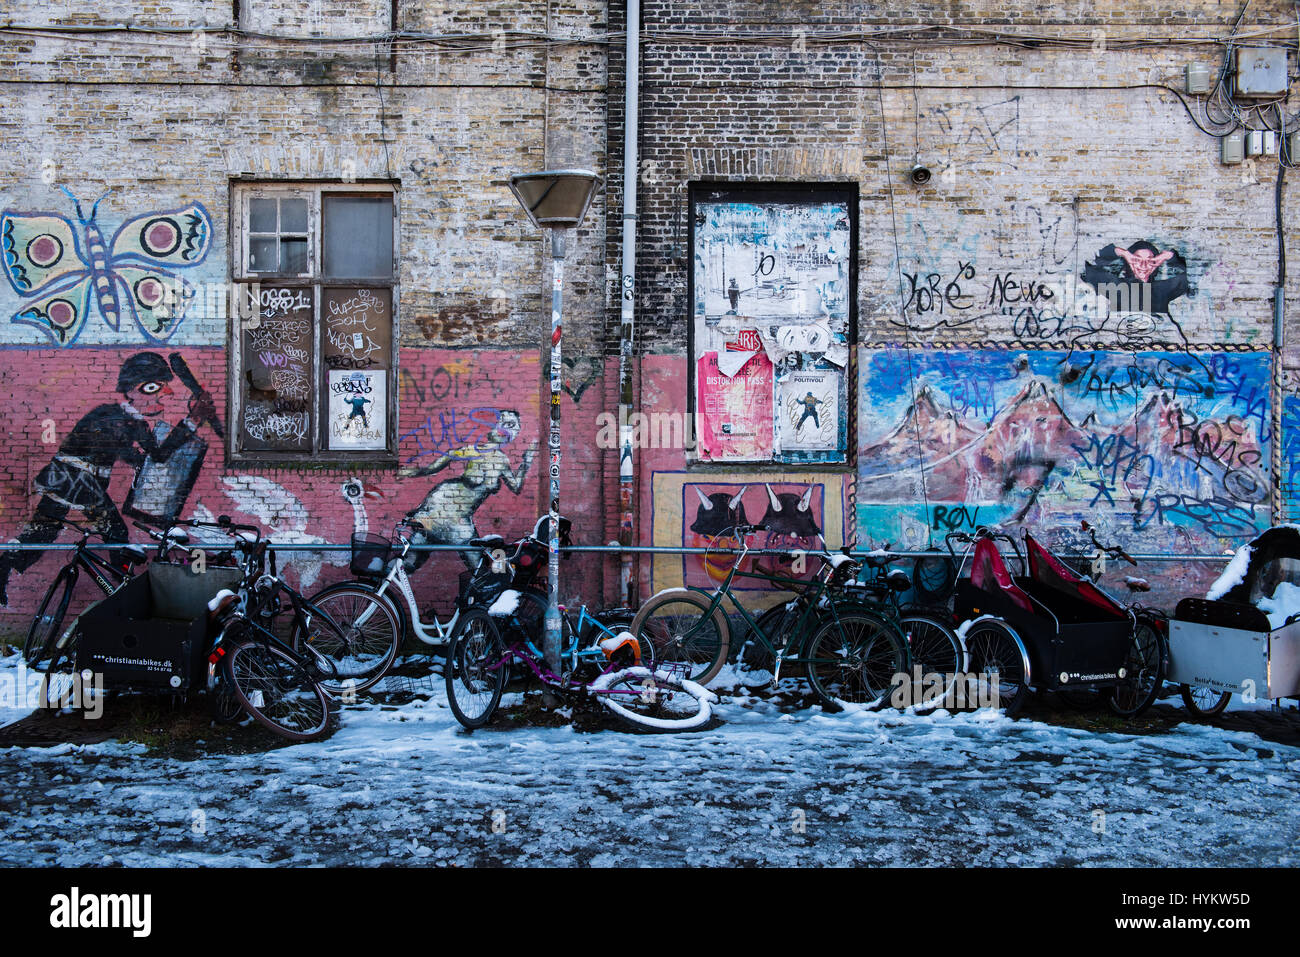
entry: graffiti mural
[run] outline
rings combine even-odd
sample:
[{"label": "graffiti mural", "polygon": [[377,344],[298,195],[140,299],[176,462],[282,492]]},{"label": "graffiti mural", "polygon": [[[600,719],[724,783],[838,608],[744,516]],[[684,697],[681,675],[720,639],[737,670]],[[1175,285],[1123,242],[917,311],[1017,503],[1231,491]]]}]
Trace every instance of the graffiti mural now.
[{"label": "graffiti mural", "polygon": [[7,209],[0,213],[0,263],[10,287],[24,300],[10,322],[38,329],[50,343],[63,347],[77,343],[95,311],[111,334],[123,333],[122,314],[128,311],[139,334],[149,343],[164,343],[180,327],[196,296],[196,288],[175,270],[190,269],[204,261],[213,243],[213,224],[207,211],[199,202],[171,210],[143,213],[124,221],[106,242],[97,220],[99,206],[109,193],[94,201],[87,216],[81,204],[69,190],[62,188],[76,210],[76,222],[55,212],[24,212]]},{"label": "graffiti mural", "polygon": [[[109,541],[122,543],[130,538],[122,513],[162,525],[178,517],[199,475],[208,446],[198,433],[206,423],[220,434],[221,428],[212,397],[199,385],[182,357],[174,352],[169,360],[155,352],[140,352],[123,360],[115,382],[119,400],[98,405],[81,417],[61,441],[51,461],[35,477],[33,485],[41,497],[30,520],[16,536],[19,544],[49,544],[59,538],[63,520],[71,514]],[[4,596],[10,570],[24,571],[42,557],[39,551],[5,553],[0,559],[0,601]],[[116,463],[125,462],[135,474],[121,510],[109,492]],[[186,416],[173,426],[165,419],[176,378],[190,391]]]},{"label": "graffiti mural", "polygon": [[[680,547],[725,549],[739,546],[735,526],[753,523],[769,527],[749,540],[755,548],[802,550],[839,547],[844,541],[844,477],[840,475],[762,476],[728,476],[704,477],[675,472],[654,472],[653,480],[653,544]],[[655,556],[654,579],[655,589],[681,585],[711,587],[725,577],[735,557],[726,555],[693,554]],[[790,562],[767,557],[747,568],[790,575]],[[761,581],[738,579],[732,586],[738,589],[768,590]],[[809,574],[817,570],[818,562],[809,562]]]},{"label": "graffiti mural", "polygon": [[1182,296],[1195,293],[1188,280],[1186,261],[1175,249],[1162,250],[1146,240],[1132,243],[1127,249],[1111,244],[1100,250],[1093,261],[1086,264],[1081,278],[1106,300],[1111,312],[1134,312],[1170,316],[1170,303]]},{"label": "graffiti mural", "polygon": [[[463,464],[462,474],[442,481],[431,489],[420,504],[409,512],[407,518],[425,528],[425,533],[414,538],[417,543],[442,544],[462,544],[479,535],[474,516],[478,508],[503,485],[517,495],[523,490],[525,478],[537,453],[538,445],[535,441],[522,454],[518,468],[513,467],[505,448],[517,438],[521,430],[520,414],[512,410],[502,410],[481,440],[444,450],[431,463],[421,466],[408,465],[398,472],[402,477],[420,477],[435,474],[458,462]],[[469,569],[474,567],[475,552],[462,552],[462,558]],[[420,553],[414,564],[417,568],[426,560],[429,553]]]},{"label": "graffiti mural", "polygon": [[1215,550],[1249,537],[1268,524],[1268,466],[1271,441],[1268,354],[972,350],[968,351],[912,351],[881,349],[863,350],[857,515],[861,538],[916,546],[940,540],[947,531],[983,524],[1075,525],[1083,518],[1108,526],[1117,537],[1159,548],[1194,547]]}]

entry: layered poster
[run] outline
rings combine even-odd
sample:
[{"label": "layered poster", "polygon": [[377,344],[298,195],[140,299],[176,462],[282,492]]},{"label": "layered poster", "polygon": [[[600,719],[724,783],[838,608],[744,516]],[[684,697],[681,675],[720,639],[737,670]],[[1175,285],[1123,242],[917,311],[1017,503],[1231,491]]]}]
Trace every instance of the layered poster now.
[{"label": "layered poster", "polygon": [[701,457],[707,460],[769,458],[772,453],[772,427],[773,365],[763,352],[753,353],[742,366],[728,374],[720,369],[718,352],[709,352],[700,357],[696,371],[698,407],[699,446]]},{"label": "layered poster", "polygon": [[847,451],[847,382],[853,225],[847,201],[729,201],[733,191],[695,202],[692,337],[696,363],[695,398],[701,436],[699,456],[704,461],[844,462]]}]

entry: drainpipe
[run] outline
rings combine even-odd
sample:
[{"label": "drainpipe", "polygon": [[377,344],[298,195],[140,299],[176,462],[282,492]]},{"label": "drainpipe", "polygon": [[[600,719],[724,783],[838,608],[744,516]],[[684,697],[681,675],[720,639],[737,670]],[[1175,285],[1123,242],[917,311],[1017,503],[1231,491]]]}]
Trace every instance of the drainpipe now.
[{"label": "drainpipe", "polygon": [[[620,389],[619,408],[619,544],[629,546],[634,543],[634,518],[635,484],[633,436],[630,420],[633,397],[633,354],[636,250],[639,101],[639,39],[640,19],[639,0],[626,0],[625,92],[623,171],[622,257],[620,292],[621,312],[619,374]],[[636,604],[634,562],[632,554],[624,554],[621,565],[620,586],[624,601],[630,605]]]},{"label": "drainpipe", "polygon": [[[1274,523],[1282,523],[1287,517],[1284,513],[1285,500],[1283,492],[1283,444],[1282,429],[1284,318],[1286,272],[1286,248],[1283,221],[1283,188],[1286,166],[1280,160],[1275,184],[1275,220],[1278,250],[1278,266],[1273,305],[1273,343],[1274,347],[1272,392],[1273,406],[1272,424],[1273,438],[1272,454],[1273,472],[1273,494],[1272,498]],[[1289,144],[1283,141],[1279,146],[1279,160],[1284,158],[1290,163]]]}]

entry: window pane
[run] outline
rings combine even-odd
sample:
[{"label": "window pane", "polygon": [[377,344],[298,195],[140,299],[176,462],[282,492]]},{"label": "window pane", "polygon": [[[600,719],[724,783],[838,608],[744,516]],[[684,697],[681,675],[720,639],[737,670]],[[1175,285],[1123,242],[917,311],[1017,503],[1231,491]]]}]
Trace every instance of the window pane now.
[{"label": "window pane", "polygon": [[305,233],[307,229],[307,201],[303,199],[282,199],[280,205],[280,233]]},{"label": "window pane", "polygon": [[308,247],[306,239],[281,239],[281,271],[287,274],[299,275],[308,272]]},{"label": "window pane", "polygon": [[390,196],[373,197],[325,196],[323,200],[324,230],[322,266],[325,277],[391,277],[393,262],[392,238],[393,224],[392,200]]},{"label": "window pane", "polygon": [[262,284],[260,291],[260,324],[255,328],[244,328],[242,335],[242,372],[239,385],[242,400],[238,428],[240,449],[247,451],[311,451],[314,417],[313,413],[314,293],[312,288],[278,287]]},{"label": "window pane", "polygon": [[255,232],[277,232],[276,210],[278,202],[274,199],[251,199],[250,204],[250,213],[249,217],[250,231]]},{"label": "window pane", "polygon": [[257,272],[274,272],[278,270],[277,240],[273,237],[250,238],[249,249],[249,270]]}]

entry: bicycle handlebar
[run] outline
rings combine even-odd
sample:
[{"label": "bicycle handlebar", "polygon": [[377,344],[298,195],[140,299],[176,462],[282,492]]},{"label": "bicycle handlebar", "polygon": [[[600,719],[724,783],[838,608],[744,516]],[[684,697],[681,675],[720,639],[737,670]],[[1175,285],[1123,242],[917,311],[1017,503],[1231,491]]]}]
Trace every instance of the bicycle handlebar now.
[{"label": "bicycle handlebar", "polygon": [[1119,545],[1104,545],[1097,538],[1096,529],[1085,520],[1081,524],[1082,529],[1089,533],[1092,543],[1097,550],[1112,557],[1121,559],[1136,567],[1139,563]]}]

